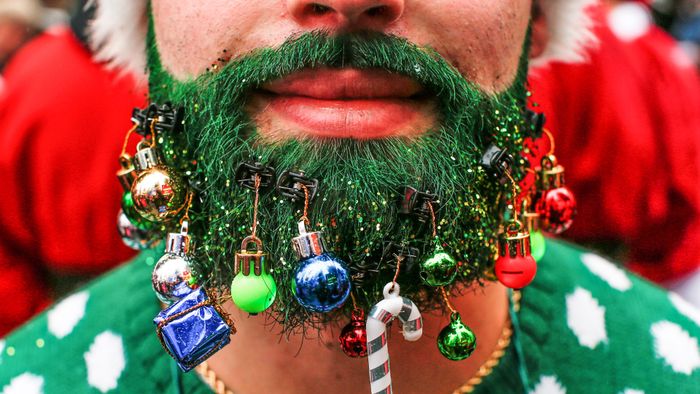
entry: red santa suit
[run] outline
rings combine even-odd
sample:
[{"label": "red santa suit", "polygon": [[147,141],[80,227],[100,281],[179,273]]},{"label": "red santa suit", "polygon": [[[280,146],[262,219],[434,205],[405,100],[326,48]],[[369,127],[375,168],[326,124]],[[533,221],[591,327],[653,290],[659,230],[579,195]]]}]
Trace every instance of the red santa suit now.
[{"label": "red santa suit", "polygon": [[[579,216],[567,236],[579,241],[616,241],[626,243],[630,268],[657,282],[675,279],[695,271],[700,263],[700,185],[700,80],[695,69],[670,36],[652,24],[650,18],[634,21],[640,16],[616,14],[622,11],[636,13],[633,9],[614,9],[602,8],[593,13],[598,22],[599,49],[590,52],[590,62],[586,64],[572,64],[554,63],[530,77],[533,100],[548,117],[548,126],[556,137],[556,154],[567,170],[566,176],[568,184],[575,192],[579,203]],[[644,7],[626,3],[623,7]]]},{"label": "red santa suit", "polygon": [[121,191],[114,175],[118,166],[114,159],[119,155],[123,138],[130,125],[130,111],[135,106],[143,106],[145,95],[129,77],[117,78],[117,72],[109,72],[92,60],[90,54],[68,28],[41,35],[28,44],[13,58],[4,73],[4,86],[0,87],[0,178],[3,188],[0,198],[0,270],[3,274],[0,283],[1,336],[41,309],[52,297],[45,278],[47,272],[62,274],[91,274],[100,272],[128,259],[133,253],[122,244],[115,229]]}]

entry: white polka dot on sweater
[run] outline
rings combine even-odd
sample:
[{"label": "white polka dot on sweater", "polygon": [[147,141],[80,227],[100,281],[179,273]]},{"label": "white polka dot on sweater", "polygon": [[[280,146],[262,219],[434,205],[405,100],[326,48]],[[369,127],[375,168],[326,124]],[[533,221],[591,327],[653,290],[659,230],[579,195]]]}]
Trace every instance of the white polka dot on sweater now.
[{"label": "white polka dot on sweater", "polygon": [[547,375],[545,376],[541,376],[539,382],[537,383],[532,391],[530,391],[530,394],[565,394],[566,390],[558,380],[555,376]]},{"label": "white polka dot on sweater", "polygon": [[1,394],[43,394],[44,378],[30,373],[24,373],[12,379],[8,385],[3,388]]},{"label": "white polka dot on sweater", "polygon": [[657,358],[661,359],[676,372],[688,375],[692,374],[694,370],[700,368],[700,351],[697,338],[691,337],[680,325],[667,321],[661,321],[651,325],[651,332],[654,342],[654,347]]},{"label": "white polka dot on sweater", "polygon": [[0,339],[0,363],[2,362],[4,347],[5,349],[5,341]]},{"label": "white polka dot on sweater", "polygon": [[71,295],[53,307],[47,314],[49,332],[58,338],[61,339],[71,333],[80,320],[84,317],[86,306],[89,296],[88,292],[84,291]]},{"label": "white polka dot on sweater", "polygon": [[579,287],[573,293],[566,296],[567,318],[568,327],[572,330],[581,345],[593,349],[600,343],[607,343],[608,340],[607,335],[605,317],[605,308],[599,304],[589,291]]},{"label": "white polka dot on sweater", "polygon": [[84,356],[87,369],[87,380],[90,386],[95,387],[103,393],[117,388],[118,381],[126,365],[122,336],[107,331],[98,335]]},{"label": "white polka dot on sweater", "polygon": [[613,288],[620,291],[627,291],[632,287],[632,283],[625,271],[606,259],[598,255],[591,253],[585,253],[580,255],[580,258],[583,264],[594,274],[609,284]]},{"label": "white polka dot on sweater", "polygon": [[620,394],[645,394],[644,391],[633,389],[627,388],[620,392]]},{"label": "white polka dot on sweater", "polygon": [[669,292],[669,298],[674,306],[679,312],[693,321],[700,327],[700,311],[694,306],[688,302],[682,297],[676,293],[672,292]]}]

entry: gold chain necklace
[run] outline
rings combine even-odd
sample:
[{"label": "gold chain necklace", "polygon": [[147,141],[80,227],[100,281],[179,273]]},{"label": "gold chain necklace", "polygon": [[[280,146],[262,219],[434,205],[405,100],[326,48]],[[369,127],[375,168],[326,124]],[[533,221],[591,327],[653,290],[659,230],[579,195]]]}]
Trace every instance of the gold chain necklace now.
[{"label": "gold chain necklace", "polygon": [[[461,394],[470,393],[482,382],[484,378],[491,374],[493,370],[499,363],[511,342],[513,331],[512,326],[512,322],[509,314],[507,322],[497,343],[497,347],[472,378],[463,385],[451,393],[454,394]],[[208,365],[206,361],[195,368],[195,370],[203,381],[217,394],[234,394]],[[521,293],[514,290],[512,299],[514,311],[518,312],[520,308]]]}]

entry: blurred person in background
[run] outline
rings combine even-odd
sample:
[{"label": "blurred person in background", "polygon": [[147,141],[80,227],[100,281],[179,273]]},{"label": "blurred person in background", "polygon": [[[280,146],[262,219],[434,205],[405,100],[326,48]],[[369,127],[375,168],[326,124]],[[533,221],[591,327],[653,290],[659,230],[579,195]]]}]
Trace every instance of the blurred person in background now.
[{"label": "blurred person in background", "polygon": [[[145,94],[132,77],[123,75],[117,70],[107,70],[104,65],[94,61],[85,43],[84,29],[90,15],[79,11],[72,20],[72,26],[57,27],[38,36],[23,47],[8,64],[5,71],[5,87],[0,93],[0,177],[3,187],[0,197],[0,267],[0,310],[4,311],[0,324],[0,337],[39,311],[55,297],[65,292],[86,276],[99,273],[132,256],[132,252],[123,245],[116,230],[116,217],[119,207],[120,187],[114,176],[118,166],[113,157],[120,151],[125,131],[131,126],[129,116],[133,107],[143,105]],[[2,5],[22,3],[18,0],[0,1]]]},{"label": "blurred person in background", "polygon": [[17,50],[26,42],[37,33],[41,21],[42,13],[42,9],[38,0],[0,0],[0,73],[8,61]]},{"label": "blurred person in background", "polygon": [[[449,0],[445,1],[355,0],[277,1],[99,0],[95,28],[99,50],[141,77],[148,66],[151,103],[172,102],[186,112],[182,123],[169,111],[136,117],[138,128],[153,125],[137,155],[137,178],[129,183],[138,209],[131,218],[158,220],[169,233],[166,252],[154,249],[82,289],[6,338],[0,385],[5,392],[80,393],[118,393],[211,392],[207,383],[219,393],[394,393],[516,393],[688,393],[697,391],[700,369],[698,312],[686,303],[596,255],[556,239],[545,239],[544,253],[536,263],[521,223],[504,220],[505,198],[517,206],[517,178],[542,161],[524,151],[523,132],[539,130],[524,113],[529,58],[539,65],[555,59],[582,61],[582,50],[591,40],[585,0]],[[559,168],[541,169],[541,226],[557,234],[569,226],[574,203],[558,178]],[[415,266],[399,246],[381,263],[385,243],[404,240],[422,255]],[[334,254],[327,253],[319,232],[307,233],[305,224],[324,231]],[[408,198],[402,199],[406,184],[434,192],[435,196],[408,188]],[[259,253],[248,250],[248,241],[256,243]],[[168,164],[153,166],[157,154]],[[422,215],[427,224],[413,230]],[[353,322],[336,335],[353,313]],[[505,150],[519,160],[503,159]],[[304,172],[291,177],[287,168]]]},{"label": "blurred person in background", "polygon": [[700,305],[700,285],[697,274],[700,261],[700,191],[697,185],[700,174],[700,81],[693,64],[669,34],[654,25],[646,5],[640,2],[608,1],[593,12],[597,25],[598,49],[590,52],[590,62],[585,64],[553,63],[530,79],[533,100],[548,117],[548,125],[555,136],[562,163],[567,167],[567,181],[577,195],[579,219],[567,235],[576,241],[586,243],[626,261],[629,268],[652,280],[674,289]]},{"label": "blurred person in background", "polygon": [[700,0],[684,0],[681,4],[678,10],[678,17],[673,26],[672,31],[673,35],[677,38],[688,55],[695,63],[700,68]]}]

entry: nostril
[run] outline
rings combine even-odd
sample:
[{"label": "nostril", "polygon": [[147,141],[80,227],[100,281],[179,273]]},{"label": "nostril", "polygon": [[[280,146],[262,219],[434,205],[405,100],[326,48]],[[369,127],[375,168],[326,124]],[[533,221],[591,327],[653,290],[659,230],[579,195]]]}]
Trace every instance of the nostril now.
[{"label": "nostril", "polygon": [[366,15],[372,17],[378,17],[386,15],[389,11],[388,7],[386,6],[377,6],[368,9],[365,12]]}]

